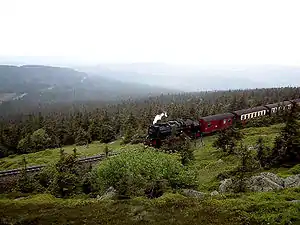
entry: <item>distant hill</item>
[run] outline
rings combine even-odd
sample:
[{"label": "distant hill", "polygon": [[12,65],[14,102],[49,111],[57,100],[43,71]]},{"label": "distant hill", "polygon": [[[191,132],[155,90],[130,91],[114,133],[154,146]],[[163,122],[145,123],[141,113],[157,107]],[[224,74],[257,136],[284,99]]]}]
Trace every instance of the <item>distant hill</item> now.
[{"label": "distant hill", "polygon": [[176,92],[175,90],[130,82],[125,82],[119,81],[106,77],[98,76],[81,72],[68,68],[45,66],[36,65],[14,66],[0,65],[0,103],[13,102],[16,104],[26,104],[31,103],[38,104],[80,101],[107,101],[119,99],[124,99],[140,97],[145,97],[151,95],[158,95],[162,93]]},{"label": "distant hill", "polygon": [[187,91],[206,91],[217,90],[240,89],[246,89],[289,86],[300,86],[300,67],[282,66],[267,65],[259,66],[238,66],[234,65],[230,66],[187,66],[171,65],[160,63],[133,63],[131,64],[101,64],[97,66],[81,67],[81,71],[96,73],[106,77],[110,77],[118,80],[127,82],[136,80],[136,76],[140,78],[139,82],[141,83],[148,84]]}]

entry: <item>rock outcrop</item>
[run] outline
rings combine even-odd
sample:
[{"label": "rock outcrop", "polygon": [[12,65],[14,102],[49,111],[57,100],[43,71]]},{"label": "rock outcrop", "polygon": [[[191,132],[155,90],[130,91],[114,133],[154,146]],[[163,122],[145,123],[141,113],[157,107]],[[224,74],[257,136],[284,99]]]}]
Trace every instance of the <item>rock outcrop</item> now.
[{"label": "rock outcrop", "polygon": [[219,192],[215,190],[216,191],[211,192],[210,194],[211,196],[215,196],[219,195]]},{"label": "rock outcrop", "polygon": [[[281,178],[275,174],[267,172],[263,172],[258,175],[248,178],[245,182],[246,190],[248,191],[259,192],[263,192],[279,190],[286,188],[300,187],[300,174],[291,176],[285,179]],[[222,181],[219,187],[219,192],[222,193],[233,193],[238,181],[234,181],[233,179],[226,179]]]},{"label": "rock outcrop", "polygon": [[234,184],[232,179],[226,179],[222,181],[221,180],[221,185],[219,187],[219,192],[222,193],[229,193],[234,191]]},{"label": "rock outcrop", "polygon": [[190,189],[183,189],[183,195],[184,195],[188,197],[192,197],[200,199],[204,199],[207,195],[206,193],[200,192]]},{"label": "rock outcrop", "polygon": [[113,187],[109,187],[111,188],[108,188],[106,192],[101,196],[97,196],[97,199],[100,200],[108,200],[112,199],[117,196],[117,192]]},{"label": "rock outcrop", "polygon": [[294,175],[289,177],[285,179],[284,180],[284,187],[289,188],[300,187],[300,174],[296,175]]},{"label": "rock outcrop", "polygon": [[282,180],[274,174],[272,174],[271,176],[269,172],[266,176],[263,174],[261,174],[257,176],[253,176],[249,179],[246,182],[246,189],[250,191],[259,192],[265,192],[270,191],[279,190],[284,188]]},{"label": "rock outcrop", "polygon": [[260,176],[266,177],[267,178],[273,182],[281,186],[284,186],[284,179],[281,178],[275,174],[268,172],[264,172],[260,173]]}]

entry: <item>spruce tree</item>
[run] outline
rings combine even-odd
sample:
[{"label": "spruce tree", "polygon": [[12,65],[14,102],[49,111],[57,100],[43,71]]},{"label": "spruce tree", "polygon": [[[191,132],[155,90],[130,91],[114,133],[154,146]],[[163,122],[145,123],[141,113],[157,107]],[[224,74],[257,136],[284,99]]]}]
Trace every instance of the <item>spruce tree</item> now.
[{"label": "spruce tree", "polygon": [[300,125],[298,121],[297,122],[298,111],[299,113],[298,106],[294,103],[291,109],[286,118],[285,125],[281,131],[280,135],[275,139],[273,151],[271,155],[269,160],[272,165],[292,165],[296,164],[300,162]]},{"label": "spruce tree", "polygon": [[265,166],[267,162],[267,152],[268,148],[265,146],[264,141],[262,137],[259,137],[256,143],[257,153],[257,158],[260,163],[261,167],[265,167]]},{"label": "spruce tree", "polygon": [[255,155],[253,153],[248,147],[241,144],[237,149],[236,147],[235,153],[238,157],[240,161],[238,166],[236,172],[235,180],[237,181],[236,191],[239,192],[244,192],[246,189],[246,179],[252,175],[254,171],[258,170],[260,167],[259,162],[255,159]]},{"label": "spruce tree", "polygon": [[90,138],[89,133],[84,130],[84,129],[80,127],[76,133],[75,135],[76,139],[75,137],[75,143],[78,145],[84,145],[89,143],[90,142]]},{"label": "spruce tree", "polygon": [[130,143],[132,139],[132,138],[136,132],[137,125],[137,121],[135,117],[132,113],[130,113],[124,125],[125,125],[124,131],[125,130],[124,138],[122,143],[125,144]]},{"label": "spruce tree", "polygon": [[243,135],[240,130],[234,127],[229,127],[231,128],[221,130],[218,134],[217,140],[213,143],[213,147],[221,149],[224,152],[230,154],[234,153],[234,150],[237,145],[238,141],[242,140],[243,136]]},{"label": "spruce tree", "polygon": [[113,129],[110,125],[103,124],[100,128],[100,142],[103,143],[108,143],[114,140],[115,138],[115,133]]}]

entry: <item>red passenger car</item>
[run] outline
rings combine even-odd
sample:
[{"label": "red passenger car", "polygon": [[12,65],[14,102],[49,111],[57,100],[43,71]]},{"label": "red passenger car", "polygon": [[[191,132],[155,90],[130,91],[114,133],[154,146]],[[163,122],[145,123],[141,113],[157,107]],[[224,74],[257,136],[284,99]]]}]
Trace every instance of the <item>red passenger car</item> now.
[{"label": "red passenger car", "polygon": [[220,114],[204,117],[203,117],[199,120],[200,124],[200,129],[203,134],[207,134],[215,132],[229,127],[232,126],[233,120],[235,116],[234,114],[230,113],[226,113],[224,114]]}]

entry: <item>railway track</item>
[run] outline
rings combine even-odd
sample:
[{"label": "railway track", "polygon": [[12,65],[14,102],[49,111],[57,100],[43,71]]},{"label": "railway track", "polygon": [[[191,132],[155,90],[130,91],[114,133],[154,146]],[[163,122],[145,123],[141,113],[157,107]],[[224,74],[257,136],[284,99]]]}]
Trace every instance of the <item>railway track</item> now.
[{"label": "railway track", "polygon": [[[104,153],[102,154],[101,154],[89,157],[86,157],[78,159],[79,163],[83,163],[81,164],[87,163],[91,163],[95,162],[100,161],[106,158],[106,154]],[[14,176],[21,173],[22,169],[18,168],[19,169],[14,169],[10,170],[0,171],[0,178],[3,177],[10,176]],[[36,166],[31,166],[26,168],[26,172],[37,172],[44,168],[47,165],[38,165]],[[108,156],[114,156],[118,154],[119,153],[112,152],[114,153],[109,153]]]}]

